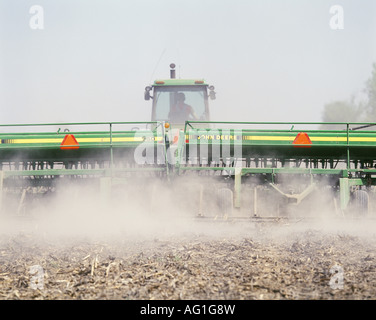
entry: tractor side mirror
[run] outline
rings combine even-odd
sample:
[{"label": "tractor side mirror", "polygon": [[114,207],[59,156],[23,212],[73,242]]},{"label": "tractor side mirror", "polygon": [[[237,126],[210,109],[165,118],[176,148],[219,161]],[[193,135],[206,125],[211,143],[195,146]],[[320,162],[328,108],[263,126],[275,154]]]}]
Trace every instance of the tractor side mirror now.
[{"label": "tractor side mirror", "polygon": [[145,89],[144,98],[145,100],[149,100],[153,97],[150,95],[150,91],[153,89],[149,86],[148,85]]},{"label": "tractor side mirror", "polygon": [[215,100],[216,98],[216,92],[213,90],[215,89],[214,86],[209,86],[209,91],[210,89],[209,94],[209,96],[211,100]]}]

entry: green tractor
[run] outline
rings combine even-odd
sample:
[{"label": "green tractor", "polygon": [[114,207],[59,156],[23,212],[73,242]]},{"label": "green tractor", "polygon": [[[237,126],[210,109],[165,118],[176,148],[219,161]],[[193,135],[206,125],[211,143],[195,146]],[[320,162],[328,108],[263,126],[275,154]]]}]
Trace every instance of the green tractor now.
[{"label": "green tractor", "polygon": [[155,80],[153,85],[145,87],[145,100],[153,99],[151,121],[161,121],[166,122],[174,126],[183,128],[185,121],[192,120],[210,121],[209,98],[213,100],[217,97],[213,86],[209,86],[203,79],[176,79],[175,64],[170,64],[170,79]]},{"label": "green tractor", "polygon": [[[326,212],[338,217],[353,215],[358,216],[369,216],[371,212],[376,181],[376,131],[372,131],[373,123],[251,122],[225,122],[211,121],[208,101],[217,97],[214,88],[201,79],[176,79],[175,64],[170,64],[170,78],[157,80],[145,88],[144,99],[152,101],[151,118],[149,122],[62,123],[0,125],[0,207],[9,211],[22,212],[31,203],[39,203],[45,198],[72,190],[79,195],[92,190],[104,204],[110,203],[116,194],[121,201],[138,200],[140,206],[145,205],[145,199],[159,199],[163,207],[174,204],[173,213],[187,208],[194,216],[215,218],[266,219],[314,216]],[[149,209],[155,205],[152,200],[148,203]]]}]

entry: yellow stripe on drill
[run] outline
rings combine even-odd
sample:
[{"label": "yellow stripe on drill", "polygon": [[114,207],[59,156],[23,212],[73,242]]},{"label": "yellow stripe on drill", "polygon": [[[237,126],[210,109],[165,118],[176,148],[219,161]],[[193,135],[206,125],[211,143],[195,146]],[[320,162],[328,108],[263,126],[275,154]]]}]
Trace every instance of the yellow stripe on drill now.
[{"label": "yellow stripe on drill", "polygon": [[[11,139],[7,140],[5,144],[29,144],[33,143],[38,144],[57,143],[61,143],[63,140],[63,138],[31,138],[29,139]],[[111,142],[142,142],[144,141],[144,137],[113,137]],[[111,140],[109,137],[107,138],[76,138],[77,142],[80,143],[91,143],[106,142],[110,142]],[[155,136],[154,141],[161,141],[164,139],[161,137],[156,137]],[[1,139],[0,142],[1,144]]]}]

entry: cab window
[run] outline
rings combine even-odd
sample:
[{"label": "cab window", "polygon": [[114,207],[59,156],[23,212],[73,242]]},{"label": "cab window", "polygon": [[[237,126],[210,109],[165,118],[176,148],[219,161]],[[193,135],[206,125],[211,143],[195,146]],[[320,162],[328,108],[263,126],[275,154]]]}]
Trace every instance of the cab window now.
[{"label": "cab window", "polygon": [[[154,87],[153,110],[153,120],[177,122],[183,122],[187,120],[194,120],[193,115],[197,116],[197,120],[207,120],[206,107],[207,95],[205,87],[175,87],[172,86],[168,87]],[[190,114],[181,112],[181,116],[179,117],[172,118],[173,111],[176,111],[176,106],[178,102],[178,97],[184,95],[184,103],[192,108],[193,112],[194,113]]]}]

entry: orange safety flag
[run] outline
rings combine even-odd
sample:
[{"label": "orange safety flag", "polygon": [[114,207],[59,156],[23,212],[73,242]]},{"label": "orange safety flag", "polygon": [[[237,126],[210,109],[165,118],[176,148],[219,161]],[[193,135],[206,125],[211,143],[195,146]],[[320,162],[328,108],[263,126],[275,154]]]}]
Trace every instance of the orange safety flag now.
[{"label": "orange safety flag", "polygon": [[71,134],[67,134],[64,138],[61,144],[61,147],[59,147],[63,150],[74,149],[78,149],[79,147],[79,145],[75,137]]},{"label": "orange safety flag", "polygon": [[299,132],[293,142],[294,146],[295,144],[297,145],[293,147],[311,147],[312,143],[312,142],[309,137],[307,133],[303,132]]}]

